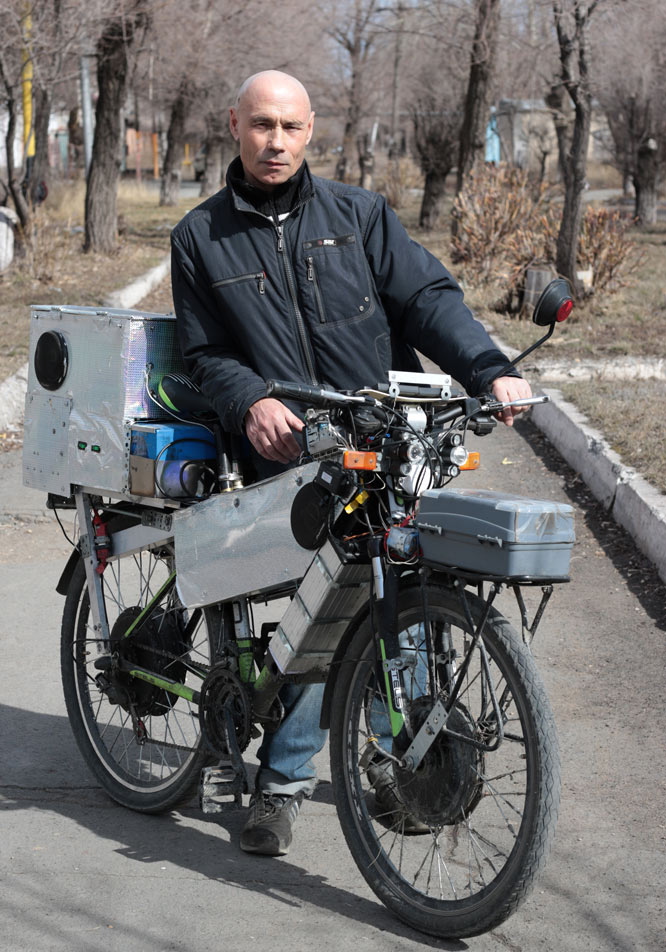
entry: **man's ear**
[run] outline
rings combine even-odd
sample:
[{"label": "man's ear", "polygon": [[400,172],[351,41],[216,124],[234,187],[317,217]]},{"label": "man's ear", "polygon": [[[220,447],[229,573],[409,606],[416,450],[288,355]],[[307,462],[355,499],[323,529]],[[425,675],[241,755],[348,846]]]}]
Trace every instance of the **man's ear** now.
[{"label": "man's ear", "polygon": [[310,142],[312,137],[313,131],[313,127],[315,115],[315,111],[312,111],[309,118],[308,125],[308,130],[306,142],[306,146]]},{"label": "man's ear", "polygon": [[229,126],[232,136],[237,142],[239,138],[238,125],[238,117],[235,107],[230,108]]}]

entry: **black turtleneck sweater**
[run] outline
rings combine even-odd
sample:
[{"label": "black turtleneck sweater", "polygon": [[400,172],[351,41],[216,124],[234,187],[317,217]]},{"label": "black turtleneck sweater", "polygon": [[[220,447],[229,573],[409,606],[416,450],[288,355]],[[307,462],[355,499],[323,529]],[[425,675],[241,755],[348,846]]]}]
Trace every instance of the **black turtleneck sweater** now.
[{"label": "black turtleneck sweater", "polygon": [[244,169],[239,156],[229,165],[227,180],[234,190],[252,205],[259,212],[274,219],[277,225],[279,215],[287,214],[292,210],[297,198],[304,173],[305,163],[303,162],[295,174],[286,181],[276,186],[270,192],[248,182],[244,176]]}]

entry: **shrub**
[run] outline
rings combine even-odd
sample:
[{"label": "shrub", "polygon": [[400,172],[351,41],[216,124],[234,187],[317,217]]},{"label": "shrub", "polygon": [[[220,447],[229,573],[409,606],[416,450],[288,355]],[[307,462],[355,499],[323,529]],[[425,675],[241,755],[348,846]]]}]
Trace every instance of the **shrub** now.
[{"label": "shrub", "polygon": [[[456,234],[452,237],[453,259],[462,264],[468,279],[480,284],[499,282],[506,288],[506,294],[496,307],[500,310],[519,311],[528,268],[554,264],[560,217],[560,205],[552,207],[545,185],[534,186],[525,171],[504,166],[486,166],[470,174],[461,194],[455,200],[453,214],[457,221]],[[618,213],[602,208],[587,207],[582,220],[578,254],[578,270],[592,270],[592,287],[596,293],[616,291],[626,283],[625,279],[637,266],[640,258],[628,233],[629,223],[623,221]]]},{"label": "shrub", "polygon": [[631,222],[622,220],[619,212],[612,212],[607,209],[588,207],[583,218],[579,240],[578,263],[580,270],[592,270],[592,285],[595,292],[605,291],[611,293],[626,285],[626,279],[638,266],[640,257],[635,244],[628,235]]}]

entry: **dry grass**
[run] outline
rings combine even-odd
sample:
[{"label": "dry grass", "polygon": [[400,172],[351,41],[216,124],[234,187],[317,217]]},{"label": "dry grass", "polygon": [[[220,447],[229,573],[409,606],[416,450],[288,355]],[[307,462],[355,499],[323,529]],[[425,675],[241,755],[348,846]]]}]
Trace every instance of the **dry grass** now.
[{"label": "dry grass", "polygon": [[197,200],[184,200],[175,208],[159,208],[157,189],[123,182],[119,191],[119,221],[121,233],[116,253],[111,256],[82,253],[84,200],[83,182],[55,186],[50,193],[47,203],[36,210],[33,246],[23,259],[16,260],[11,270],[0,278],[0,381],[14,372],[27,360],[29,335],[29,305],[34,304],[52,304],[92,306],[102,304],[110,292],[124,286],[157,263],[168,250],[170,229]]},{"label": "dry grass", "polygon": [[636,469],[662,493],[666,493],[666,425],[661,410],[666,400],[666,385],[663,381],[645,380],[613,382],[596,381],[570,383],[561,387],[566,399],[574,403],[604,435],[610,444],[620,455],[624,463]]}]

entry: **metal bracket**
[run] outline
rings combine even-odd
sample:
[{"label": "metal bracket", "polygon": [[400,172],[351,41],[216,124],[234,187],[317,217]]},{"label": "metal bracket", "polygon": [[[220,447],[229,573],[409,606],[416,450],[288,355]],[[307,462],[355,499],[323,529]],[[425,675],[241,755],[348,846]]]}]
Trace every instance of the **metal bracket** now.
[{"label": "metal bracket", "polygon": [[96,571],[98,563],[94,545],[94,532],[91,513],[91,501],[88,494],[77,491],[74,495],[79,523],[81,551],[86,573],[90,605],[93,622],[93,630],[95,634],[94,643],[99,655],[105,655],[109,653],[110,647],[110,635],[102,587],[102,576]]}]

